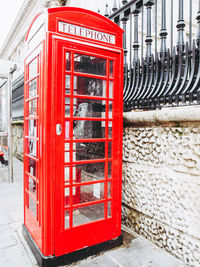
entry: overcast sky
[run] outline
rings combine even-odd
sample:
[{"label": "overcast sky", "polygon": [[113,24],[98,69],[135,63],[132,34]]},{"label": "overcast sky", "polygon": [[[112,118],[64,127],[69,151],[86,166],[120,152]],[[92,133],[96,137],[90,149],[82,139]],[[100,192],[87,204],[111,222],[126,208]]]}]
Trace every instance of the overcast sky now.
[{"label": "overcast sky", "polygon": [[0,47],[1,47],[12,25],[24,1],[25,0],[14,0],[10,1],[6,0],[0,0]]}]

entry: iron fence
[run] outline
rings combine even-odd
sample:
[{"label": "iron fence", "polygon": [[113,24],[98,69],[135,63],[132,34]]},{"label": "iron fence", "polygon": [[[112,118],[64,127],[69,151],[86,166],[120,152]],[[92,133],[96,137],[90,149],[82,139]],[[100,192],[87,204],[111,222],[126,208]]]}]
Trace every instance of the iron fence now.
[{"label": "iron fence", "polygon": [[[200,0],[196,1],[192,0],[174,0],[138,0],[122,1],[120,6],[116,5],[118,1],[114,0],[111,14],[107,3],[104,15],[108,17],[124,29],[123,48],[124,46],[124,110],[129,111],[135,109],[154,109],[169,106],[191,105],[200,104]],[[176,44],[175,42],[175,36],[177,39]]]},{"label": "iron fence", "polygon": [[24,116],[23,109],[24,111],[24,73],[17,78],[17,79],[12,82],[12,120],[15,121],[22,121]]}]

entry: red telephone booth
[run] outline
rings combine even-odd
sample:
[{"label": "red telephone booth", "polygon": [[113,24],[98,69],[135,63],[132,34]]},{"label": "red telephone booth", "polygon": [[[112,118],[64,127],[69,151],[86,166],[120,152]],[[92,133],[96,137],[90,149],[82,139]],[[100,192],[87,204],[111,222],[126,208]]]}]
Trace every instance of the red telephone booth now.
[{"label": "red telephone booth", "polygon": [[122,29],[108,19],[96,13],[78,8],[59,7],[48,9],[36,16],[29,29],[26,39],[27,54],[25,60],[24,125],[24,221],[23,232],[29,244],[32,248],[40,265],[47,261],[54,262],[63,255],[71,255],[76,251],[110,240],[118,240],[121,232],[121,188],[122,166],[122,133],[123,89],[123,70]]}]

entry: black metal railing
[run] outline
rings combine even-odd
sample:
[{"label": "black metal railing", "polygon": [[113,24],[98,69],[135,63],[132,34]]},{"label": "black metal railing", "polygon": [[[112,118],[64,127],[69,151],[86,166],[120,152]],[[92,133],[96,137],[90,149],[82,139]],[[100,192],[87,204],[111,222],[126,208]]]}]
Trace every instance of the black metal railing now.
[{"label": "black metal railing", "polygon": [[15,121],[22,121],[24,116],[24,111],[23,113],[24,107],[24,73],[17,78],[17,79],[13,81],[12,86],[12,120]]},{"label": "black metal railing", "polygon": [[[169,106],[191,105],[200,104],[200,0],[196,1],[192,0],[167,0],[138,0],[122,1],[118,8],[117,0],[113,0],[113,5],[111,13],[107,4],[104,14],[124,29],[123,48],[124,46],[124,110],[127,111],[135,109],[154,109]],[[173,43],[176,36],[177,42]]]}]

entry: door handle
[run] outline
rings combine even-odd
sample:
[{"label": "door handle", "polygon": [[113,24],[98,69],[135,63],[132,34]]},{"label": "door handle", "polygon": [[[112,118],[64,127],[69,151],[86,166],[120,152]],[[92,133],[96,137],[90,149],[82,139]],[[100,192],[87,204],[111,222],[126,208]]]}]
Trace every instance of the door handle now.
[{"label": "door handle", "polygon": [[56,124],[56,133],[58,136],[61,135],[62,131],[62,127],[61,124]]}]

